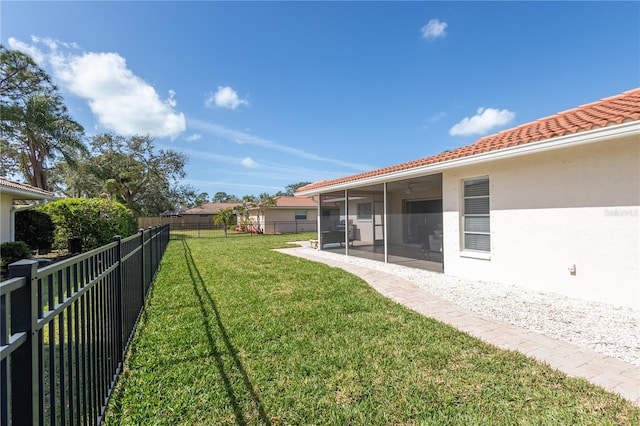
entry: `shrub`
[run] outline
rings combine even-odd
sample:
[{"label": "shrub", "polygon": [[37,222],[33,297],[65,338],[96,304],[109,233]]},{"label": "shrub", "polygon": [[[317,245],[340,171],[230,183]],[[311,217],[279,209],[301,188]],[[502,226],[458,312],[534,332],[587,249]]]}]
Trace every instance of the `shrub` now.
[{"label": "shrub", "polygon": [[39,254],[46,253],[50,251],[52,247],[54,239],[54,224],[50,216],[44,212],[33,209],[22,211],[17,211],[15,221],[15,239],[27,243],[32,250],[37,250]]},{"label": "shrub", "polygon": [[19,260],[23,259],[27,259],[31,258],[31,249],[25,242],[21,241],[14,242],[6,242],[0,245],[0,249],[1,265],[2,276],[6,276],[6,268],[10,264]]},{"label": "shrub", "polygon": [[123,205],[117,202],[98,198],[85,199],[77,198],[71,198],[51,202],[37,209],[50,215],[55,225],[54,240],[53,247],[62,250],[68,248],[68,239],[73,236],[80,237],[83,249],[90,250],[99,247],[112,241],[115,235],[119,235],[124,238],[137,232],[137,224],[133,213]]}]

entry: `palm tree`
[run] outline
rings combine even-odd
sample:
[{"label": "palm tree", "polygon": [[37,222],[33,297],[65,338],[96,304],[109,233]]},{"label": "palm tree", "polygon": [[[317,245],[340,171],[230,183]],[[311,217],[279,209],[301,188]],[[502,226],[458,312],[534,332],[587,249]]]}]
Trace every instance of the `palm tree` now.
[{"label": "palm tree", "polygon": [[224,208],[220,209],[216,215],[214,215],[214,223],[217,225],[224,225],[224,232],[226,238],[227,236],[227,231],[228,225],[232,223],[234,218],[234,210],[231,208]]},{"label": "palm tree", "polygon": [[48,177],[47,163],[64,158],[72,167],[76,154],[87,151],[82,141],[83,128],[71,118],[56,87],[43,69],[39,67],[31,57],[19,51],[7,49],[0,43],[0,157],[2,161],[1,171],[4,176],[22,172],[29,184],[45,189],[51,189]]},{"label": "palm tree", "polygon": [[32,94],[27,97],[23,106],[16,104],[3,108],[4,119],[12,128],[19,153],[19,167],[25,178],[30,185],[49,190],[47,162],[62,158],[69,164],[73,165],[77,156],[88,151],[82,141],[83,127],[70,117],[60,95],[53,93],[45,94]]},{"label": "palm tree", "polygon": [[258,231],[262,233],[261,222],[261,216],[264,220],[266,211],[269,208],[277,205],[277,202],[274,197],[271,196],[267,193],[263,193],[259,195],[259,201],[255,205],[258,209],[257,221]]}]

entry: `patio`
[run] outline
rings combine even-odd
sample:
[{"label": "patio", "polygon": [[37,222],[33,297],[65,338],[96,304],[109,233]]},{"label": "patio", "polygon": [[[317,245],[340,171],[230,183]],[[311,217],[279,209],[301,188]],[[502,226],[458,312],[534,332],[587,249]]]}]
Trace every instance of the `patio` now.
[{"label": "patio", "polygon": [[[442,253],[436,252],[431,252],[425,251],[420,245],[414,244],[409,245],[392,245],[388,247],[389,252],[388,257],[389,263],[435,272],[443,273]],[[349,246],[349,255],[365,259],[374,260],[384,262],[384,247],[363,243],[359,241],[353,241]],[[344,254],[344,247],[336,244],[333,244],[324,246],[323,250],[331,253]]]}]

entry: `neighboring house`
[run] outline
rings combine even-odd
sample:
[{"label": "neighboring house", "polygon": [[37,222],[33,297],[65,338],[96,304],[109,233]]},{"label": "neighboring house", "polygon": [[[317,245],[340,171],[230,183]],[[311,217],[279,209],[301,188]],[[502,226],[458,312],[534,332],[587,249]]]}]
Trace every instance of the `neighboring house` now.
[{"label": "neighboring house", "polygon": [[219,203],[213,202],[211,203],[204,203],[198,206],[188,208],[180,210],[180,215],[210,216],[219,213],[220,210],[231,208],[232,209],[238,206],[242,205],[242,203]]},{"label": "neighboring house", "polygon": [[162,224],[170,224],[173,229],[208,229],[215,226],[214,216],[221,210],[225,208],[233,208],[243,203],[204,203],[199,206],[187,208],[183,208],[173,211],[165,211],[158,217],[142,217],[138,218],[138,226],[144,229],[150,226],[154,226]]},{"label": "neighboring house", "polygon": [[318,197],[320,224],[319,238],[340,235],[340,244],[326,244],[322,249],[394,263],[441,271],[448,275],[516,285],[540,292],[551,292],[573,297],[640,309],[640,87],[629,91],[478,139],[474,144],[418,160],[329,181],[317,182],[298,189],[296,195]]},{"label": "neighboring house", "polygon": [[15,241],[15,212],[21,209],[31,208],[37,205],[43,204],[50,200],[56,199],[55,195],[51,192],[25,184],[14,182],[0,177],[0,243]]},{"label": "neighboring house", "polygon": [[269,234],[317,231],[317,214],[318,210],[317,203],[309,197],[281,196],[274,197],[275,205],[271,206],[264,206],[257,205],[248,209],[250,215],[249,219],[252,224],[266,233],[271,233]]},{"label": "neighboring house", "polygon": [[214,224],[214,216],[224,209],[233,209],[238,206],[242,205],[242,203],[204,203],[199,206],[184,209],[180,211],[180,216],[186,224],[187,223]]}]

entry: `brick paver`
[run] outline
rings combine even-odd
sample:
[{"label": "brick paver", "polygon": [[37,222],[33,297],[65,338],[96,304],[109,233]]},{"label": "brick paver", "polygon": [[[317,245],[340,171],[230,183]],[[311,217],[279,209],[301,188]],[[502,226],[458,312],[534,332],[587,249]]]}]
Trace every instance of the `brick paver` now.
[{"label": "brick paver", "polygon": [[414,284],[395,275],[344,262],[315,255],[315,251],[307,248],[300,247],[277,250],[284,253],[320,262],[343,269],[360,277],[384,296],[422,314],[453,326],[460,330],[503,349],[515,350],[564,372],[570,376],[583,378],[625,398],[640,406],[640,367],[622,361],[608,356],[513,325],[470,311],[434,295]]}]

